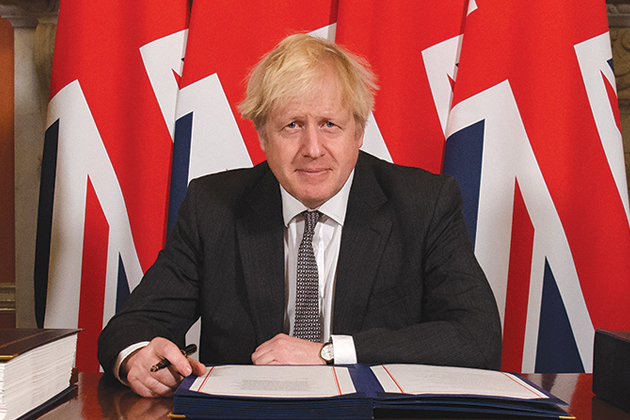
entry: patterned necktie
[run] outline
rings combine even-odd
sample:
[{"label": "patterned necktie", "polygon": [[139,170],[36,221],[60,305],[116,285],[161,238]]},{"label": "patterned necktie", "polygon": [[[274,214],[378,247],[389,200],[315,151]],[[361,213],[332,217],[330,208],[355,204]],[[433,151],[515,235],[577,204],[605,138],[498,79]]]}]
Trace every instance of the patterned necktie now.
[{"label": "patterned necktie", "polygon": [[296,300],[294,332],[295,337],[315,342],[321,342],[321,329],[319,307],[319,282],[318,271],[312,244],[314,230],[320,216],[318,211],[310,212],[306,211],[302,213],[305,219],[305,224],[303,237],[298,252],[296,294]]}]

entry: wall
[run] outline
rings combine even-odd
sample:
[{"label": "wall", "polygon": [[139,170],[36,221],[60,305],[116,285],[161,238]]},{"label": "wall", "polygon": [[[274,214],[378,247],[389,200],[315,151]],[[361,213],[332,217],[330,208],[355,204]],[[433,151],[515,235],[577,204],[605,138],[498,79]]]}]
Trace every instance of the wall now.
[{"label": "wall", "polygon": [[[11,236],[15,242],[10,255],[0,249],[2,257],[12,260],[12,273],[0,266],[0,271],[16,283],[12,293],[17,304],[15,311],[15,323],[17,327],[35,327],[33,281],[37,210],[39,190],[41,160],[50,78],[58,5],[58,0],[0,0],[0,15],[3,19],[1,27],[11,29],[6,36],[0,36],[2,45],[10,45],[12,64],[8,69],[0,71],[3,78],[8,74],[12,75],[10,85],[1,82],[2,89],[8,88],[12,96],[11,126],[12,131],[11,152],[6,155],[14,157],[10,171],[4,162],[1,170],[9,170],[9,174],[1,176],[2,180],[13,179],[11,183],[13,189],[6,201],[14,210],[14,232]],[[0,299],[6,296],[5,289],[0,289]],[[0,94],[0,100],[11,96]]]},{"label": "wall", "polygon": [[621,5],[613,7],[609,6],[611,10],[609,11],[610,31],[612,45],[613,57],[619,103],[621,126],[624,143],[626,170],[628,177],[629,190],[630,188],[630,5]]},{"label": "wall", "polygon": [[0,18],[0,328],[15,327],[15,231],[14,194],[14,56],[14,39],[12,25],[6,20]]}]

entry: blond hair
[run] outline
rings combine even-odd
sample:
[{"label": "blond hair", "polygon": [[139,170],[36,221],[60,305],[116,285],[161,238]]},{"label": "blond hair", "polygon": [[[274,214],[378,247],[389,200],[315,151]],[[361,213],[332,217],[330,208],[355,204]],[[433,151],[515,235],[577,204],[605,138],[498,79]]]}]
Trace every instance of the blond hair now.
[{"label": "blond hair", "polygon": [[363,133],[369,114],[373,110],[375,93],[377,89],[376,80],[366,60],[351,53],[332,42],[305,34],[295,34],[284,39],[270,52],[263,57],[250,74],[246,92],[246,98],[239,107],[243,117],[251,120],[260,133],[266,123],[269,115],[276,106],[314,91],[322,79],[331,69],[336,76],[343,104],[352,110],[359,132]]}]

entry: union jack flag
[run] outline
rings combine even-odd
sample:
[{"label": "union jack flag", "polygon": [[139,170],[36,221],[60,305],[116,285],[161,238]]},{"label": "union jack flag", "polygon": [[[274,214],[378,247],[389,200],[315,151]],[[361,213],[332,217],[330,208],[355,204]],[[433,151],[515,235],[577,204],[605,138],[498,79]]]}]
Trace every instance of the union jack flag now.
[{"label": "union jack flag", "polygon": [[527,2],[484,0],[450,0],[439,2],[357,0],[263,1],[196,0],[189,15],[188,0],[123,2],[117,1],[67,2],[61,1],[42,174],[35,274],[38,325],[85,328],[79,337],[78,366],[81,371],[97,370],[96,337],[157,256],[190,179],[205,174],[254,164],[264,160],[253,125],[241,119],[235,106],[244,98],[246,75],[262,55],[288,34],[298,31],[333,39],[367,58],[379,78],[380,91],[365,133],[364,150],[391,161],[457,176],[465,199],[465,215],[475,250],[497,297],[504,326],[504,369],[519,371],[590,371],[594,328],[630,329],[630,320],[625,305],[630,295],[630,215],[604,1],[590,0],[576,9],[566,0]]},{"label": "union jack flag", "polygon": [[452,107],[448,121],[444,171],[458,177],[465,200],[465,216],[477,256],[491,284],[500,307],[504,330],[503,369],[528,372],[589,372],[592,368],[594,329],[629,329],[630,318],[627,306],[630,296],[630,239],[628,195],[610,46],[604,0],[590,0],[575,8],[565,1],[531,2],[476,0],[467,15]]},{"label": "union jack flag", "polygon": [[133,2],[96,0],[89,2],[62,1],[60,6],[41,179],[35,269],[36,316],[39,327],[84,328],[78,339],[77,366],[80,371],[98,371],[99,367],[96,357],[96,340],[105,323],[111,318],[154,261],[165,240],[169,176],[172,148],[172,131],[178,87],[175,75],[181,71],[188,16],[188,0],[164,1],[142,0]]},{"label": "union jack flag", "polygon": [[420,167],[435,172],[440,172],[442,165],[446,125],[451,102],[466,8],[467,0],[449,0],[437,2],[358,0],[341,0],[339,4],[338,26],[336,41],[368,59],[378,78],[379,86],[373,119],[368,122],[364,143],[364,150],[398,164]]}]

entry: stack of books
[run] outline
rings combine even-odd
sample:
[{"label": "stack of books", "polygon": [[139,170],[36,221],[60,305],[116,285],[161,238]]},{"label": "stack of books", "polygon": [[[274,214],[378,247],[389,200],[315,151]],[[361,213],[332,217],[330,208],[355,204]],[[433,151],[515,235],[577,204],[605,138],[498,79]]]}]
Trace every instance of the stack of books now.
[{"label": "stack of books", "polygon": [[80,330],[70,329],[5,329],[0,331],[0,420],[11,420],[32,415],[43,410],[74,389],[71,379],[75,363],[77,334]]},{"label": "stack of books", "polygon": [[354,365],[346,366],[247,366],[231,365],[210,367],[203,377],[187,377],[175,392],[172,416],[176,418],[266,419],[371,419],[375,417],[398,418],[412,418],[428,414],[448,412],[455,415],[505,416],[527,418],[572,418],[561,407],[565,403],[516,374],[476,369],[406,364],[391,364],[375,366]]}]

